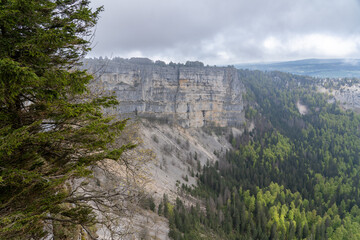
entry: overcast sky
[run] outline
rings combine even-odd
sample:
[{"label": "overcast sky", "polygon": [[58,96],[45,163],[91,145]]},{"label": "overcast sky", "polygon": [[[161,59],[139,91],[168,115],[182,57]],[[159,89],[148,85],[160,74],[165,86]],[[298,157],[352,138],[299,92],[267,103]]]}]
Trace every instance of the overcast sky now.
[{"label": "overcast sky", "polygon": [[179,62],[185,62],[189,60],[198,60],[208,64],[222,65],[249,62],[259,62],[280,61],[310,58],[360,58],[360,0],[189,0],[92,0],[92,7],[104,5],[105,10],[102,14],[97,26],[94,48],[88,56],[93,57],[105,56],[112,57],[118,56],[126,58],[135,57],[146,57],[156,60]]}]

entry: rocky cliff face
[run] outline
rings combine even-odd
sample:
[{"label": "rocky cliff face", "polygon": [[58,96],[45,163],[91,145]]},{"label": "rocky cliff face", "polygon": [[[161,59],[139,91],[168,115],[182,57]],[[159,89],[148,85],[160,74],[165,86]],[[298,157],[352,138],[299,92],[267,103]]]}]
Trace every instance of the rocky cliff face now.
[{"label": "rocky cliff face", "polygon": [[[145,188],[149,195],[154,197],[157,206],[165,193],[173,203],[178,196],[188,205],[195,205],[200,201],[181,194],[180,186],[185,185],[191,186],[196,185],[196,179],[194,175],[198,165],[202,166],[208,163],[214,163],[232,146],[227,141],[225,136],[217,135],[211,131],[219,128],[197,128],[204,126],[240,126],[244,121],[242,94],[246,91],[239,78],[238,71],[232,67],[205,67],[201,62],[188,62],[184,64],[168,64],[158,61],[154,63],[148,59],[123,59],[117,58],[112,60],[90,59],[85,60],[85,67],[99,77],[92,87],[94,92],[103,90],[110,91],[117,96],[120,103],[117,112],[122,116],[137,115],[147,118],[137,122],[143,143],[138,147],[144,150],[151,149],[155,156],[154,161],[148,162],[145,167],[151,179]],[[146,230],[149,239],[166,239],[169,231],[167,220],[149,211],[143,211],[135,216],[130,231],[142,233]],[[160,119],[172,124],[160,124],[151,120],[155,118]],[[127,239],[148,239],[140,236],[131,236]],[[102,237],[101,232],[97,234]]]},{"label": "rocky cliff face", "polygon": [[344,86],[337,90],[334,90],[332,93],[337,101],[339,101],[342,106],[346,109],[349,109],[358,113],[360,113],[360,84],[354,84],[356,85],[348,86]]},{"label": "rocky cliff face", "polygon": [[99,77],[101,83],[105,89],[113,92],[117,97],[120,102],[118,109],[119,114],[133,114],[145,117],[152,118],[162,119],[170,122],[174,122],[184,127],[200,127],[212,124],[218,126],[234,126],[241,125],[244,120],[242,95],[244,91],[244,87],[239,79],[237,70],[232,67],[205,67],[201,62],[188,62],[185,64],[166,64],[160,61],[154,62],[148,59],[143,59],[135,58],[127,60],[118,58],[112,60],[92,59],[85,60],[85,67],[96,73]]},{"label": "rocky cliff face", "polygon": [[360,114],[360,79],[319,79],[317,86],[318,92],[326,93],[334,97],[331,101],[335,100],[339,102],[343,109],[347,110],[348,109]]}]

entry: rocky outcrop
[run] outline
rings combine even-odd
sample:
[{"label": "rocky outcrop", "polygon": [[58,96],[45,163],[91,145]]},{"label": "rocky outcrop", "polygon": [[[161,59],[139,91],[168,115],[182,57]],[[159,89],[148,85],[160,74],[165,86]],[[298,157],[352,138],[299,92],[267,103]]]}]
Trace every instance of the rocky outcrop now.
[{"label": "rocky outcrop", "polygon": [[343,109],[347,110],[351,110],[357,113],[360,113],[360,79],[319,79],[317,83],[317,88],[318,92],[325,93],[334,97],[328,102],[332,102],[336,101],[340,104]]},{"label": "rocky outcrop", "polygon": [[344,86],[339,89],[340,90],[335,90],[334,89],[333,94],[336,100],[340,102],[340,103],[345,109],[349,109],[354,111],[358,113],[360,113],[360,84],[354,84],[356,85],[348,86]]},{"label": "rocky outcrop", "polygon": [[86,59],[84,66],[98,75],[101,83],[105,89],[114,93],[120,102],[120,104],[117,110],[120,114],[133,114],[144,117],[160,119],[179,124],[184,127],[200,127],[208,125],[225,126],[235,126],[240,125],[244,122],[243,111],[243,103],[242,96],[244,87],[239,79],[237,70],[232,67],[215,67],[205,66],[200,62],[188,62],[185,64],[166,64],[161,61],[154,62],[145,58],[138,58],[126,59],[116,58],[111,60],[99,59]]}]

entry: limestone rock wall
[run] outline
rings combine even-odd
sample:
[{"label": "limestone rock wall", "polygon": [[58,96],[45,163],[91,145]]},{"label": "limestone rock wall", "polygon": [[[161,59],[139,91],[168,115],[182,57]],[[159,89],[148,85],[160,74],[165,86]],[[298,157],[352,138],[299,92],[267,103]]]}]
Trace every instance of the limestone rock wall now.
[{"label": "limestone rock wall", "polygon": [[[328,102],[331,102],[338,101],[342,108],[346,110],[348,109],[353,111],[357,113],[360,113],[360,83],[344,83],[344,80],[340,79],[319,79],[316,86],[317,87],[317,91],[321,93],[325,93],[330,95],[334,97]],[[324,87],[324,83],[330,82],[328,81],[332,81],[333,85],[335,85],[335,87]]]},{"label": "limestone rock wall", "polygon": [[120,104],[117,110],[120,114],[127,114],[132,113],[142,117],[165,119],[168,121],[177,123],[184,127],[200,127],[211,124],[219,126],[234,126],[241,125],[244,120],[242,95],[244,91],[244,87],[239,78],[237,70],[232,67],[205,67],[201,62],[188,62],[185,64],[166,64],[160,61],[154,62],[148,59],[143,59],[135,58],[127,60],[127,59],[116,58],[112,60],[96,59],[85,59],[85,67],[99,76],[100,82],[105,89],[114,93],[120,102]]},{"label": "limestone rock wall", "polygon": [[346,85],[341,87],[340,89],[333,89],[332,93],[336,100],[340,102],[340,103],[344,109],[349,109],[358,113],[360,113],[360,84],[354,84],[356,85],[348,86]]}]

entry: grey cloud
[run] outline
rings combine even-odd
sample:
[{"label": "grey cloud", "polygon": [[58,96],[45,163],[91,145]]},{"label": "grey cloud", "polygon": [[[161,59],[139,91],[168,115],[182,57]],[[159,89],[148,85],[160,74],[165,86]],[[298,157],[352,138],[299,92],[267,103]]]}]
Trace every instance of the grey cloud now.
[{"label": "grey cloud", "polygon": [[[174,59],[174,61],[185,61],[189,59],[200,60],[213,64],[225,64],[238,62],[253,61],[281,60],[312,57],[322,57],[321,49],[324,53],[323,57],[329,57],[333,51],[326,52],[325,48],[318,47],[316,51],[311,51],[312,47],[318,46],[311,43],[301,41],[302,36],[306,39],[324,39],[322,38],[310,38],[315,34],[321,34],[329,38],[334,37],[334,41],[330,39],[327,44],[332,48],[332,43],[337,41],[350,44],[352,48],[344,53],[344,57],[355,57],[360,53],[359,46],[348,41],[348,39],[355,39],[360,36],[360,5],[358,0],[299,0],[295,1],[283,0],[270,1],[266,0],[239,1],[235,0],[169,0],[94,0],[93,6],[104,5],[105,9],[97,27],[95,43],[98,43],[90,55],[94,56],[107,55],[125,56],[134,53],[149,57],[156,56],[165,59]],[[274,38],[276,49],[267,48],[264,44],[270,38]],[[293,42],[304,46],[304,50],[290,46]]]}]

